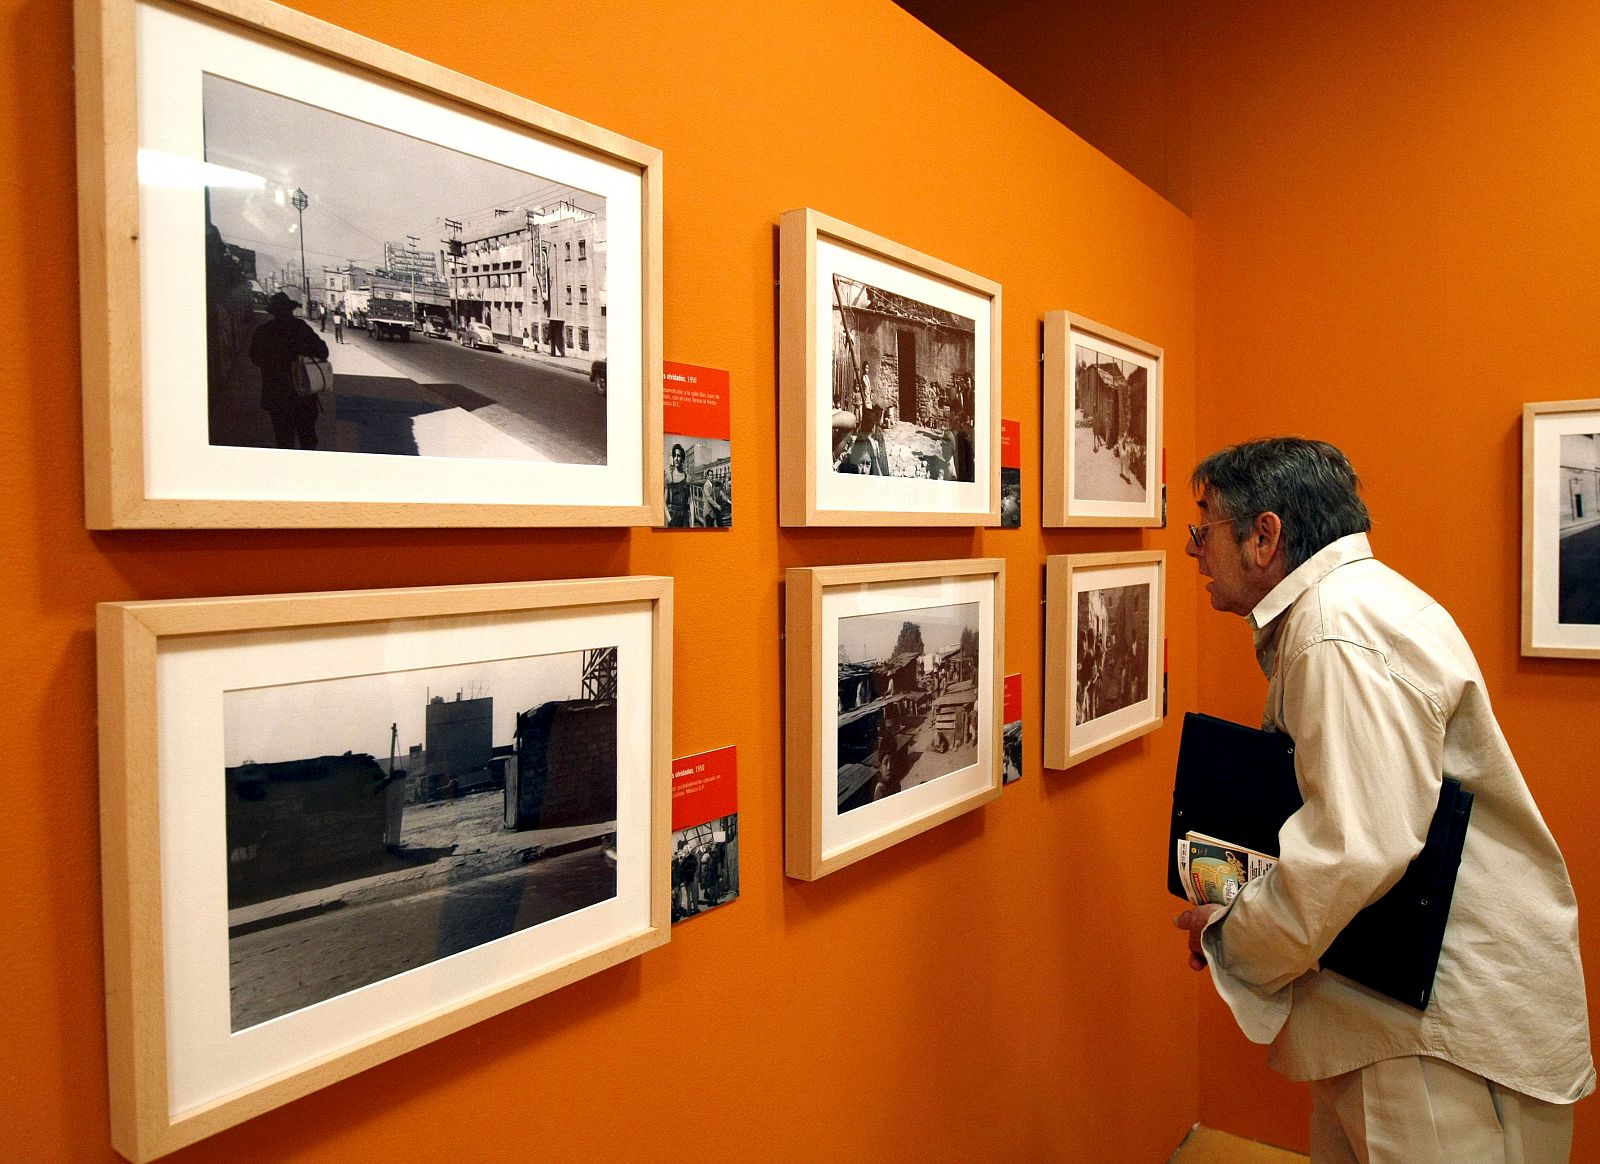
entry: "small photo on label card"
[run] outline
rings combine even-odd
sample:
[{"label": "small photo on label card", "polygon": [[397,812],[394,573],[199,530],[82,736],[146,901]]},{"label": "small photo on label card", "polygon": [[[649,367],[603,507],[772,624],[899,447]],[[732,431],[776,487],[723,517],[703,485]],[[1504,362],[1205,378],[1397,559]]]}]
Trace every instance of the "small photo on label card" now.
[{"label": "small photo on label card", "polygon": [[739,892],[739,860],[736,747],[730,746],[674,760],[672,772],[672,919],[674,923],[737,899]]},{"label": "small photo on label card", "polygon": [[667,361],[664,368],[663,466],[666,528],[728,528],[732,526],[731,429],[729,402],[729,376],[726,371]]}]

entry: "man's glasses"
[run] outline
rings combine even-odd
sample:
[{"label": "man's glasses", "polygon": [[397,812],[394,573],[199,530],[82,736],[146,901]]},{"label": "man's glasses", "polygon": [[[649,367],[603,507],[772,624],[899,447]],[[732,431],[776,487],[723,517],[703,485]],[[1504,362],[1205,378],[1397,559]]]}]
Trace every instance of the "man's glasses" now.
[{"label": "man's glasses", "polygon": [[1188,528],[1195,548],[1200,551],[1204,548],[1209,532],[1209,528],[1217,525],[1231,523],[1234,519],[1229,518],[1203,523],[1199,525],[1189,524]]}]

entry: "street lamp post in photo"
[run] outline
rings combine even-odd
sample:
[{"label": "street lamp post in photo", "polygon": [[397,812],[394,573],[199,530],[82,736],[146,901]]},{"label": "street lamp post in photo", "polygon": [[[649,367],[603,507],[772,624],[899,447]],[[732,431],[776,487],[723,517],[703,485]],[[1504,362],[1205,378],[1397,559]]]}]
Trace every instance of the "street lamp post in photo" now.
[{"label": "street lamp post in photo", "polygon": [[297,211],[298,219],[297,231],[300,243],[304,306],[306,317],[310,317],[310,299],[309,274],[306,264],[303,224],[303,211],[309,204],[309,200],[303,189],[297,187],[290,199]]}]

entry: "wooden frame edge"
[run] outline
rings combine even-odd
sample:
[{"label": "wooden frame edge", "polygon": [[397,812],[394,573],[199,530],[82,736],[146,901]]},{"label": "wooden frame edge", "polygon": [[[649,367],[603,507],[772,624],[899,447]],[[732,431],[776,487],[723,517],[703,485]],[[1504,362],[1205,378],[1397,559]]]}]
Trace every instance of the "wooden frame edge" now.
[{"label": "wooden frame edge", "polygon": [[578,154],[600,157],[638,172],[641,208],[641,490],[638,504],[544,506],[490,502],[349,501],[151,497],[148,492],[144,443],[145,394],[142,367],[139,189],[137,162],[135,11],[144,0],[74,0],[80,282],[106,288],[105,311],[79,311],[83,391],[85,523],[88,529],[308,528],[537,528],[659,526],[663,521],[662,473],[663,391],[663,151],[311,15],[265,0],[159,0],[157,6],[189,11],[247,36],[311,55],[374,81],[402,84],[476,117],[500,121]]},{"label": "wooden frame edge", "polygon": [[[1044,320],[1044,458],[1041,521],[1044,528],[1164,528],[1161,495],[1164,478],[1156,464],[1164,454],[1166,362],[1164,348],[1070,310],[1047,311]],[[1152,515],[1135,517],[1071,514],[1071,485],[1074,468],[1074,437],[1072,410],[1066,407],[1067,392],[1076,390],[1066,364],[1071,348],[1071,338],[1074,332],[1104,339],[1137,352],[1155,362],[1155,382],[1147,405],[1153,410],[1153,448],[1146,453],[1151,459]]]},{"label": "wooden frame edge", "polygon": [[1520,614],[1520,656],[1534,658],[1600,659],[1600,648],[1538,645],[1534,638],[1533,606],[1535,565],[1533,544],[1536,484],[1533,477],[1534,463],[1535,427],[1539,417],[1578,412],[1600,412],[1600,398],[1525,403],[1522,412],[1522,466]]},{"label": "wooden frame edge", "polygon": [[[102,879],[112,1142],[116,1151],[139,1164],[162,1156],[642,954],[670,940],[670,857],[673,578],[643,574],[617,578],[99,604],[96,611],[100,709]],[[467,997],[209,1102],[175,1119],[170,1115],[166,1068],[167,1040],[155,683],[160,639],[247,629],[265,630],[392,620],[639,603],[650,603],[652,659],[648,924],[602,948],[576,955],[522,980]],[[415,598],[426,609],[398,612],[393,608]],[[272,618],[298,604],[303,608],[285,621]],[[521,594],[527,602],[494,602]]]},{"label": "wooden frame edge", "polygon": [[1046,561],[1046,641],[1045,652],[1044,767],[1061,772],[1161,728],[1168,714],[1161,692],[1152,688],[1150,695],[1156,706],[1154,716],[1089,747],[1073,750],[1071,708],[1064,702],[1070,687],[1065,677],[1073,671],[1072,644],[1069,640],[1071,583],[1076,571],[1112,566],[1153,564],[1157,565],[1151,651],[1164,656],[1166,625],[1167,552],[1165,549],[1047,555]]},{"label": "wooden frame edge", "polygon": [[818,709],[821,693],[821,664],[817,654],[816,634],[821,623],[821,590],[812,567],[796,567],[786,571],[785,592],[786,621],[785,652],[785,833],[784,852],[786,876],[809,881],[821,876],[820,756],[816,747],[819,728]]},{"label": "wooden frame edge", "polygon": [[[1001,506],[1002,334],[1002,284],[811,208],[798,208],[784,212],[779,218],[779,309],[780,525],[822,527],[999,527]],[[823,236],[955,286],[990,302],[990,454],[989,509],[986,513],[824,509],[817,506],[815,465],[818,435],[812,422],[822,387],[817,380],[814,312],[817,242]],[[782,439],[796,431],[803,433],[803,440]]]},{"label": "wooden frame edge", "polygon": [[[1005,596],[1006,564],[1003,557],[790,568],[786,573],[786,662],[785,875],[801,880],[816,880],[946,822],[1000,796],[1003,786],[1003,690],[1005,670]],[[994,586],[994,647],[991,683],[994,704],[990,723],[992,771],[988,785],[832,856],[822,855],[822,787],[821,756],[816,744],[821,730],[822,662],[816,650],[822,623],[822,596],[826,589],[888,582],[990,577]]]},{"label": "wooden frame edge", "polygon": [[798,209],[784,212],[779,221],[779,456],[779,519],[782,526],[814,525],[816,478],[809,470],[816,455],[816,435],[810,422],[816,397],[814,328],[810,325],[815,288],[816,229],[810,209]]}]

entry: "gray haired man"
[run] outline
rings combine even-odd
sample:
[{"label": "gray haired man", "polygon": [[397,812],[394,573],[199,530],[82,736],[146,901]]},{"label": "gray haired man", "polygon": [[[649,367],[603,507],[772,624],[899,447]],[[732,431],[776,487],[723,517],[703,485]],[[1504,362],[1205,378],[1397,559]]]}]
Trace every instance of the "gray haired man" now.
[{"label": "gray haired man", "polygon": [[[1247,1038],[1271,1045],[1268,1062],[1290,1078],[1311,1083],[1313,1164],[1447,1164],[1568,1161],[1572,1135],[1571,1104],[1595,1089],[1574,897],[1565,864],[1499,729],[1473,653],[1446,610],[1373,556],[1366,536],[1372,524],[1349,461],[1329,443],[1273,437],[1225,448],[1202,461],[1190,478],[1201,514],[1188,544],[1216,608],[1248,619],[1268,686],[1265,727],[1291,734],[1303,805],[1280,830],[1281,860],[1226,906],[1196,906],[1175,919],[1188,936],[1191,966],[1206,968]],[[1444,776],[1456,778],[1476,797],[1430,1005],[1420,1012],[1319,967],[1319,958],[1355,913],[1390,889],[1422,848]]]}]

